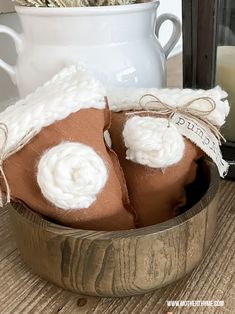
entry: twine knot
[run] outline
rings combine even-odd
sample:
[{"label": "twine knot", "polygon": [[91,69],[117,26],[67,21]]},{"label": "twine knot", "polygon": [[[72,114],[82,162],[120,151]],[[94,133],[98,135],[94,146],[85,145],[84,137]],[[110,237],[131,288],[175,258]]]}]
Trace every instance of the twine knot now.
[{"label": "twine knot", "polygon": [[37,130],[33,129],[30,129],[21,139],[17,144],[12,147],[7,147],[8,141],[8,137],[9,133],[8,128],[6,124],[2,122],[0,122],[0,132],[2,132],[3,136],[3,140],[1,145],[0,146],[0,177],[2,178],[5,189],[3,194],[2,187],[1,185],[0,190],[0,206],[2,207],[7,204],[10,203],[10,188],[4,170],[3,166],[4,160],[20,150],[37,134]]},{"label": "twine knot", "polygon": [[[168,126],[176,113],[181,114],[196,121],[200,124],[204,125],[204,126],[209,128],[216,137],[221,144],[221,139],[226,141],[222,134],[220,132],[217,126],[216,126],[208,119],[208,115],[216,109],[216,103],[212,98],[208,97],[202,97],[196,98],[180,106],[175,107],[163,102],[157,97],[151,94],[144,94],[140,99],[139,104],[141,109],[140,110],[127,113],[127,115],[131,115],[139,113],[156,113],[161,116],[168,116]],[[199,100],[207,102],[209,105],[209,109],[201,109],[193,108],[192,105]],[[141,102],[147,97],[153,98],[144,103]],[[152,104],[153,108],[146,110],[146,105],[150,105],[148,104]]]}]

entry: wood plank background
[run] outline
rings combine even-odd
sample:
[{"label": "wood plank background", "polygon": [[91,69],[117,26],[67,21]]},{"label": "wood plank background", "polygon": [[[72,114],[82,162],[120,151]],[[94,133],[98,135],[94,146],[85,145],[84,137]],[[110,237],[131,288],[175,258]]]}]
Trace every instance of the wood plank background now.
[{"label": "wood plank background", "polygon": [[[110,314],[165,314],[169,312],[176,314],[235,314],[235,277],[234,273],[235,259],[235,182],[229,181],[221,181],[221,193],[219,205],[218,226],[213,242],[202,262],[191,274],[176,283],[142,296],[119,298],[113,299],[82,296],[65,291],[47,282],[31,272],[21,259],[20,255],[16,247],[12,233],[8,215],[8,206],[0,210],[0,314],[36,313],[49,313]],[[166,300],[224,300],[225,304],[223,308],[209,307],[167,308]],[[181,60],[180,56],[168,64],[169,75],[168,76],[168,86],[179,86]]]}]

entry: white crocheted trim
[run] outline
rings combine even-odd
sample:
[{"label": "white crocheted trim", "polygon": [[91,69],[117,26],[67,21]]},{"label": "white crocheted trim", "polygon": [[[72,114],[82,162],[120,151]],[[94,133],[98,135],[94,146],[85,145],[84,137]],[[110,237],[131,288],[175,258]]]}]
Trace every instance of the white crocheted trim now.
[{"label": "white crocheted trim", "polygon": [[168,120],[163,118],[145,117],[135,116],[129,119],[128,119],[124,127],[123,134],[125,145],[127,149],[126,154],[126,158],[140,164],[155,168],[164,168],[172,165],[180,161],[183,156],[185,146],[183,136],[178,131],[176,127],[172,124],[168,124]]},{"label": "white crocheted trim", "polygon": [[[224,99],[228,96],[226,92],[222,90],[219,86],[209,90],[176,89],[167,89],[145,88],[109,88],[108,93],[108,97],[110,109],[115,112],[134,109],[135,110],[143,109],[140,106],[139,101],[143,95],[147,94],[151,94],[157,97],[163,102],[168,104],[174,107],[182,105],[196,98],[205,97],[210,97],[215,101],[216,105],[216,109],[207,116],[207,117],[214,125],[221,126],[225,123],[225,119],[229,112],[229,106],[228,101]],[[192,105],[192,108],[208,110],[210,105],[206,101],[199,100]],[[146,109],[154,109],[153,105],[147,104],[143,107]],[[148,97],[146,97],[143,102],[144,103],[148,101]]]},{"label": "white crocheted trim", "polygon": [[[12,149],[21,139],[33,130],[34,131],[33,136],[41,131],[41,129],[54,123],[55,121],[64,119],[72,113],[84,108],[94,108],[101,109],[105,108],[105,104],[104,97],[106,94],[105,88],[97,80],[90,76],[86,70],[79,66],[75,65],[61,71],[50,80],[40,87],[33,93],[29,95],[24,99],[19,101],[14,105],[10,106],[4,111],[0,113],[0,121],[8,126],[8,138],[5,153]],[[3,140],[3,136],[0,133],[0,144]]]},{"label": "white crocheted trim", "polygon": [[96,199],[97,194],[101,192],[107,181],[108,177],[108,171],[101,157],[89,146],[79,143],[66,142],[53,147],[45,152],[39,161],[38,168],[37,181],[42,193],[46,199],[58,207],[66,210],[71,209],[77,209],[88,208]]}]

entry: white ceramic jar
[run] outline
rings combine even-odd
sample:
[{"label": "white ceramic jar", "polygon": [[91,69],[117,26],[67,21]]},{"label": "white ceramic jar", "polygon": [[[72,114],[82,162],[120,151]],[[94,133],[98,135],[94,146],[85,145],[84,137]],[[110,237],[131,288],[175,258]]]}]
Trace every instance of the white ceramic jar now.
[{"label": "white ceramic jar", "polygon": [[[119,6],[97,7],[65,8],[41,8],[16,6],[16,10],[20,18],[24,34],[19,35],[13,30],[5,26],[0,26],[0,32],[5,33],[12,37],[15,43],[18,54],[18,61],[14,68],[0,59],[0,67],[6,70],[18,88],[22,98],[51,77],[63,67],[76,63],[82,63],[96,75],[96,77],[108,85],[140,87],[163,87],[165,83],[165,59],[178,41],[181,31],[180,21],[174,15],[164,14],[157,18],[157,9],[160,1]],[[164,21],[170,19],[173,24],[173,32],[167,44],[162,48],[157,38],[160,27]]]}]

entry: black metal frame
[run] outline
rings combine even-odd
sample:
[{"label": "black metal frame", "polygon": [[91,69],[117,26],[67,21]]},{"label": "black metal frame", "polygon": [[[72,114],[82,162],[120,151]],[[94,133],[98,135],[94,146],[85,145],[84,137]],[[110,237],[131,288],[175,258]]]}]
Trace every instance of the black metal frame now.
[{"label": "black metal frame", "polygon": [[[217,23],[219,16],[221,0],[182,0],[183,33],[183,86],[190,88],[200,88],[207,89],[215,86],[216,63],[217,43],[217,36],[218,28]],[[230,164],[230,169],[227,178],[235,179],[235,143],[229,142],[222,146],[222,152],[225,158]]]}]

